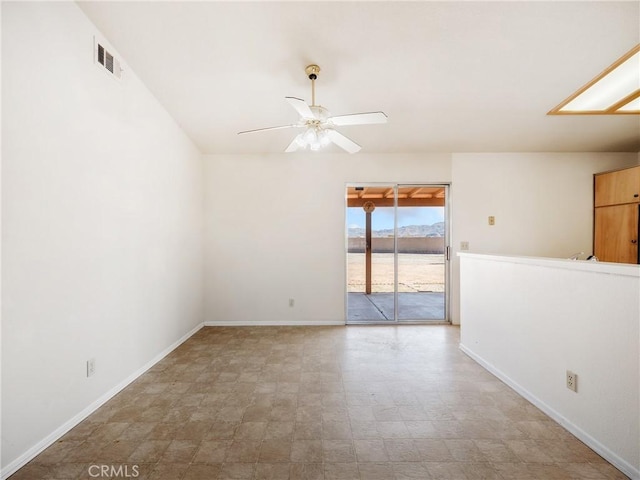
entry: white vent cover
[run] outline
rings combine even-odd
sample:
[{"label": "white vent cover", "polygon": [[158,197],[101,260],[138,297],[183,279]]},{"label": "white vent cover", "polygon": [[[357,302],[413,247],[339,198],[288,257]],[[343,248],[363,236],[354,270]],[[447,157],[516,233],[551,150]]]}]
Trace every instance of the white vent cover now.
[{"label": "white vent cover", "polygon": [[105,46],[104,43],[100,42],[94,37],[94,60],[97,66],[104,69],[116,79],[121,79],[122,71],[119,59],[114,56]]}]

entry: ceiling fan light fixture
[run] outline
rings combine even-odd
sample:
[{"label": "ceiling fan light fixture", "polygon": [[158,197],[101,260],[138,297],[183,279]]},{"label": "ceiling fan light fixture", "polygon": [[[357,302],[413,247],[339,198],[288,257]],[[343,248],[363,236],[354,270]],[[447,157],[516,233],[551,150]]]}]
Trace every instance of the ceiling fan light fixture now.
[{"label": "ceiling fan light fixture", "polygon": [[321,129],[318,135],[320,145],[323,147],[327,146],[331,143],[331,139],[330,139],[328,134],[325,129]]},{"label": "ceiling fan light fixture", "polygon": [[311,145],[317,142],[318,138],[317,139],[317,134],[314,127],[309,127],[303,135],[303,138],[305,145]]},{"label": "ceiling fan light fixture", "polygon": [[315,125],[308,126],[306,131],[297,135],[294,141],[299,148],[306,149],[307,147],[312,151],[317,151],[324,147],[328,146],[331,142],[331,140],[325,128]]},{"label": "ceiling fan light fixture", "polygon": [[302,99],[297,97],[285,97],[285,99],[298,114],[300,118],[299,123],[242,131],[237,134],[246,134],[286,128],[304,128],[304,132],[297,134],[285,150],[288,153],[308,148],[314,152],[333,143],[348,153],[357,153],[362,147],[336,130],[335,126],[378,124],[387,123],[387,115],[382,111],[347,114],[333,117],[327,109],[315,103],[315,83],[321,68],[315,64],[307,66],[305,72],[311,81],[312,97],[311,106]]}]

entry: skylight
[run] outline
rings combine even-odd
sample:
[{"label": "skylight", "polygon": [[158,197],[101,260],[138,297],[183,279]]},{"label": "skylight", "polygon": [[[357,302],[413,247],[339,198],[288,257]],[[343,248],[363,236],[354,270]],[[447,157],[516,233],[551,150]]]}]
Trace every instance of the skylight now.
[{"label": "skylight", "polygon": [[579,90],[549,112],[550,115],[574,114],[640,114],[640,43]]}]

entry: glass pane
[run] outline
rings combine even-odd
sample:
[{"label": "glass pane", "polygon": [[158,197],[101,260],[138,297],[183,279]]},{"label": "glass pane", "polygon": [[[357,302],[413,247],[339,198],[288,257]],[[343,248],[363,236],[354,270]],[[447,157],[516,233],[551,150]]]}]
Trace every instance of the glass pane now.
[{"label": "glass pane", "polygon": [[[383,322],[394,321],[394,194],[394,186],[371,185],[360,187],[347,187],[347,220],[348,242],[347,265],[347,320],[353,322]],[[367,226],[369,226],[370,238],[367,238]]]},{"label": "glass pane", "polygon": [[[348,242],[347,265],[347,318],[348,322],[443,321],[447,319],[446,305],[447,265],[445,257],[447,230],[446,185],[369,185],[356,187],[347,187],[347,220]],[[397,210],[394,206],[397,196]]]},{"label": "glass pane", "polygon": [[400,186],[398,190],[398,291],[398,321],[415,320],[445,320],[445,235],[446,231],[445,216],[445,187]]}]

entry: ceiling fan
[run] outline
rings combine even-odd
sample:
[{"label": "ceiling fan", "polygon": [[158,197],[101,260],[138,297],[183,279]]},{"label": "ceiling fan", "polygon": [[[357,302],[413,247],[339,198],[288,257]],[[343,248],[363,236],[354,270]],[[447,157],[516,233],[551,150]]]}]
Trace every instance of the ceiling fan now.
[{"label": "ceiling fan", "polygon": [[357,153],[362,147],[339,132],[333,127],[349,125],[382,124],[387,122],[387,115],[381,111],[332,116],[326,108],[315,104],[315,83],[321,68],[315,64],[306,66],[305,72],[311,81],[311,90],[312,102],[310,106],[302,99],[294,97],[284,97],[287,101],[297,112],[300,116],[298,123],[286,125],[256,129],[238,132],[239,135],[288,128],[301,128],[305,130],[296,136],[284,152],[292,152],[309,147],[311,151],[316,151],[323,147],[333,143],[349,153]]}]

